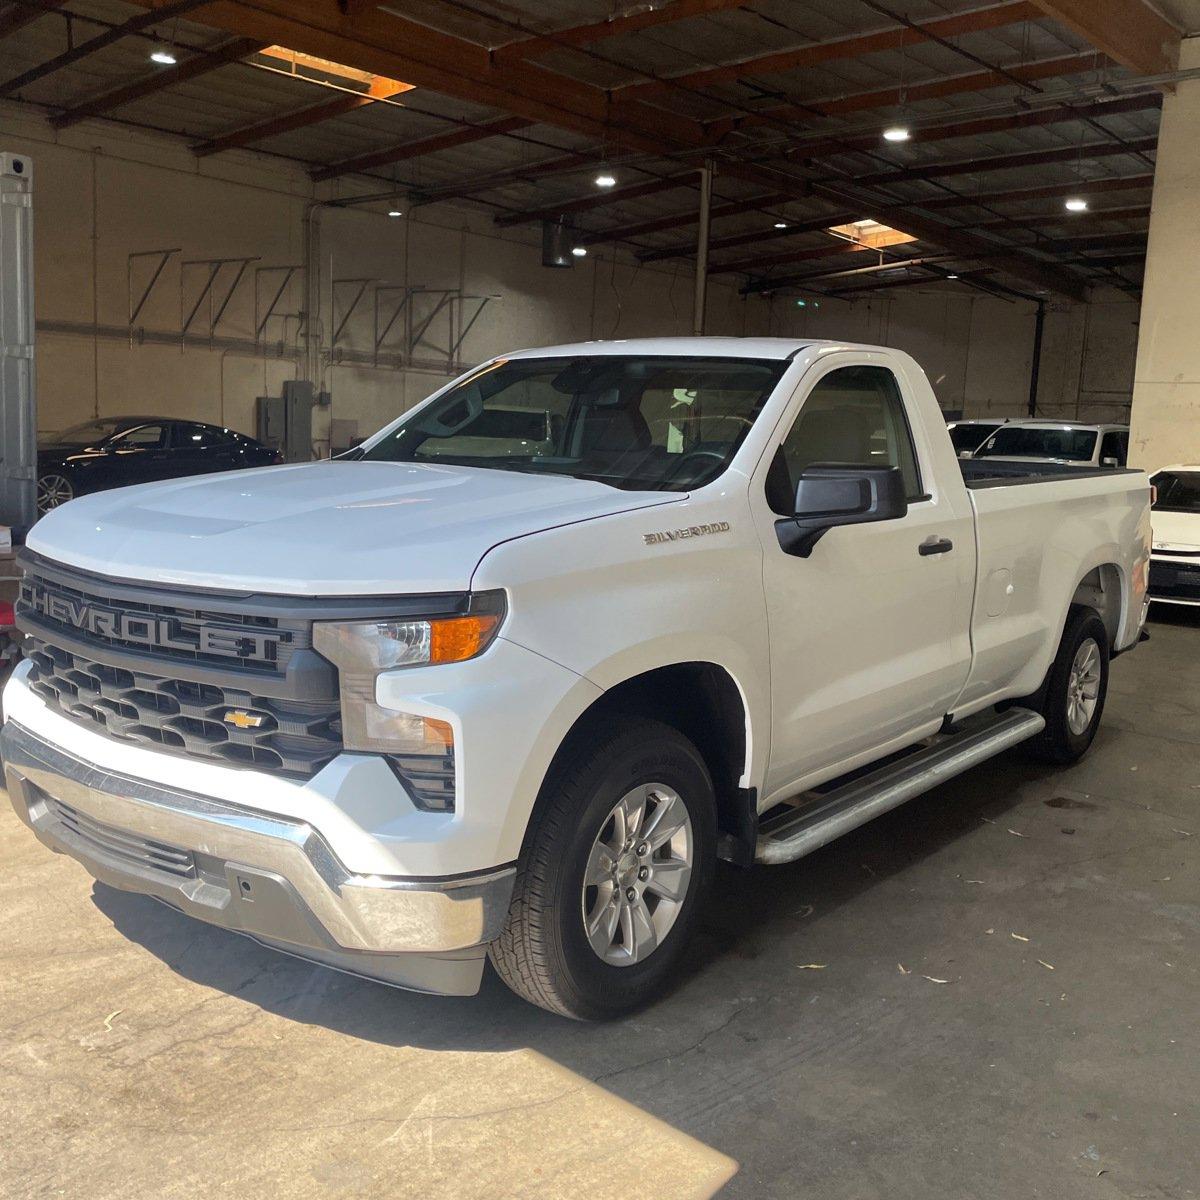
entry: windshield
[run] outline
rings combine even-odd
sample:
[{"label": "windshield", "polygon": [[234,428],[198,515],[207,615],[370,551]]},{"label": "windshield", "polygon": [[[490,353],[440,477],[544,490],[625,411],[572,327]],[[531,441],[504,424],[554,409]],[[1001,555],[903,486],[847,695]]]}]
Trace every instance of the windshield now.
[{"label": "windshield", "polygon": [[127,419],[99,419],[76,425],[49,437],[47,441],[51,444],[81,445],[88,446],[95,445],[103,441],[118,431],[128,428],[130,423]]},{"label": "windshield", "polygon": [[1048,426],[1023,426],[1011,425],[1000,428],[976,452],[976,457],[1026,457],[1085,462],[1092,462],[1097,438],[1097,431]]},{"label": "windshield", "polygon": [[973,451],[991,434],[999,428],[999,424],[973,424],[957,424],[949,429],[949,434],[955,451],[959,453]]},{"label": "windshield", "polygon": [[786,367],[788,362],[721,358],[604,356],[528,359],[490,364],[404,421],[358,457],[370,461],[443,463],[586,478],[629,490],[682,491],[708,482],[724,471]]},{"label": "windshield", "polygon": [[1200,472],[1178,472],[1164,471],[1153,476],[1151,481],[1157,489],[1157,498],[1152,507],[1157,511],[1200,513]]}]

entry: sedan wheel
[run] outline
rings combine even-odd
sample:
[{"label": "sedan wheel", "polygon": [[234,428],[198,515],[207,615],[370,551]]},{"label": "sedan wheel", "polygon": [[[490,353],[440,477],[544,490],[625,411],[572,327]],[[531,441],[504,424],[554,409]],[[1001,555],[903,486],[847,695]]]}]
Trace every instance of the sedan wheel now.
[{"label": "sedan wheel", "polygon": [[39,514],[44,514],[74,498],[75,493],[71,483],[63,474],[51,473],[39,477],[37,485],[37,507]]}]

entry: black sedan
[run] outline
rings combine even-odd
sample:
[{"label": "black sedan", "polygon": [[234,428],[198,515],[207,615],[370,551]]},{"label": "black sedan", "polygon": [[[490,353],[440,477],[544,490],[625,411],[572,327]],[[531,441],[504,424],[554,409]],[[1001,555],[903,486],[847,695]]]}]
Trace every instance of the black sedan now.
[{"label": "black sedan", "polygon": [[138,483],[266,465],[284,461],[280,453],[245,435],[216,426],[191,421],[145,417],[111,417],[90,421],[58,433],[38,447],[37,507],[41,515],[79,495]]}]

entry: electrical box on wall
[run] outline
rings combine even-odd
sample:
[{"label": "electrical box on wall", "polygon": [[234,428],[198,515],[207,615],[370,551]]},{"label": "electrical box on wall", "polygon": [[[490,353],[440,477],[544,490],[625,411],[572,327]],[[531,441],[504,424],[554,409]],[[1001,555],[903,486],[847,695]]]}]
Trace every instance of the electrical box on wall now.
[{"label": "electrical box on wall", "polygon": [[315,387],[310,382],[298,380],[284,381],[282,396],[259,396],[256,401],[256,436],[261,442],[282,452],[286,462],[306,462],[312,460],[312,413],[315,400]]},{"label": "electrical box on wall", "polygon": [[26,155],[0,151],[0,524],[11,527],[20,538],[36,519],[36,389],[35,385],[32,218],[32,162]]}]

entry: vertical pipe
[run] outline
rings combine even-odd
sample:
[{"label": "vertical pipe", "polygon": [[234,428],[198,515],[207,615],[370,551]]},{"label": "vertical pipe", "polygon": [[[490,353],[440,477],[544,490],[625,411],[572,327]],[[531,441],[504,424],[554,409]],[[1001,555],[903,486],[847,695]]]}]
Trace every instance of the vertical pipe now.
[{"label": "vertical pipe", "polygon": [[703,336],[705,328],[706,298],[712,182],[713,169],[712,160],[707,160],[700,171],[700,202],[697,240],[693,331],[693,336]]},{"label": "vertical pipe", "polygon": [[1045,304],[1044,300],[1038,300],[1037,305],[1028,405],[1028,414],[1031,418],[1036,416],[1038,391],[1042,352],[1045,317]]},{"label": "vertical pipe", "polygon": [[0,153],[0,469],[0,521],[11,527],[16,538],[22,538],[37,517],[36,504],[37,456],[36,452],[37,406],[33,272],[33,218],[32,161],[23,154]]}]

